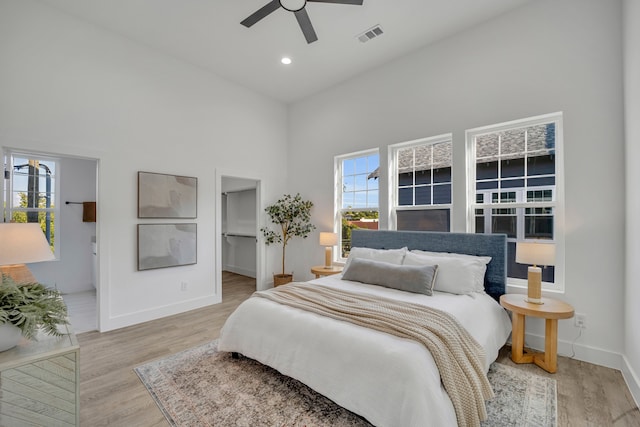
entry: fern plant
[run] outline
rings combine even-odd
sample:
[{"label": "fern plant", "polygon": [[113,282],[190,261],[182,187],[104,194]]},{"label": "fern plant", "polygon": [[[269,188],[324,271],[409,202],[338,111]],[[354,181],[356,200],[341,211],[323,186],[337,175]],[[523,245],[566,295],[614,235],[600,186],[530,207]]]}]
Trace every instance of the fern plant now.
[{"label": "fern plant", "polygon": [[58,325],[68,325],[67,314],[67,308],[59,292],[38,283],[23,283],[17,284],[9,275],[2,275],[2,286],[0,286],[0,324],[11,324],[19,328],[26,339],[34,339],[39,328],[49,335],[58,336],[64,335],[58,329]]}]

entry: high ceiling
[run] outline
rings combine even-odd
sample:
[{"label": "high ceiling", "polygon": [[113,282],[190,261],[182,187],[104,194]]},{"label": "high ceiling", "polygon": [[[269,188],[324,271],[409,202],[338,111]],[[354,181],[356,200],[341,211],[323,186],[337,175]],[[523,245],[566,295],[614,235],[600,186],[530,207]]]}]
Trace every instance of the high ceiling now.
[{"label": "high ceiling", "polygon": [[[293,102],[346,80],[372,68],[391,61],[418,48],[475,25],[520,6],[531,0],[364,0],[363,6],[308,2],[305,8],[319,38],[315,43],[307,44],[293,13],[280,8],[250,28],[240,25],[241,21],[266,4],[271,0],[39,0],[74,16],[213,72],[227,79],[281,101]],[[360,42],[356,36],[379,24],[385,33],[365,43]],[[290,57],[294,63],[285,67],[279,60],[284,56]]]}]

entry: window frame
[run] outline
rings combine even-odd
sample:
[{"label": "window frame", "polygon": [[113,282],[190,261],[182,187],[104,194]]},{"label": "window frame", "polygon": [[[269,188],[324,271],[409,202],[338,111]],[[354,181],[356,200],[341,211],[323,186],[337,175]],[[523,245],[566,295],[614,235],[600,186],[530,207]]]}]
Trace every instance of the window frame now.
[{"label": "window frame", "polygon": [[[565,286],[565,235],[564,158],[563,121],[563,112],[556,112],[507,122],[465,130],[467,182],[466,203],[467,207],[466,218],[466,232],[475,234],[476,214],[476,209],[511,208],[516,208],[516,215],[526,218],[526,208],[547,207],[553,207],[554,222],[553,223],[554,237],[551,241],[556,244],[556,264],[554,268],[554,282],[543,282],[542,287],[544,291],[559,292],[564,292]],[[526,192],[532,189],[526,187],[514,189],[504,188],[476,191],[476,137],[488,134],[550,123],[555,123],[555,186],[541,186],[535,189],[547,189],[555,187],[554,201],[534,202],[526,202]],[[515,203],[477,203],[475,194],[487,192],[511,191],[522,192]],[[527,279],[522,279],[507,277],[507,286],[522,288],[527,288]],[[525,239],[523,234],[524,230],[524,222],[517,221],[518,228],[516,241],[536,241],[539,239]],[[523,238],[519,239],[522,233]]]},{"label": "window frame", "polygon": [[[449,212],[449,228],[448,232],[451,232],[451,228],[453,209],[453,173],[454,169],[453,152],[453,137],[452,133],[448,133],[439,135],[388,145],[388,155],[389,187],[388,195],[389,205],[388,223],[390,230],[397,230],[397,211],[424,210],[440,210],[447,209]],[[451,146],[451,180],[449,184],[451,187],[451,203],[445,204],[434,204],[431,196],[431,204],[416,205],[414,200],[414,205],[399,205],[399,189],[398,166],[399,151],[403,149],[412,148],[420,146],[432,146],[439,143],[446,143],[447,141]],[[431,193],[433,196],[433,188],[435,184],[431,179]]]},{"label": "window frame", "polygon": [[[380,149],[374,148],[335,156],[334,160],[334,232],[338,234],[338,250],[333,250],[333,261],[342,262],[346,262],[346,258],[342,258],[342,248],[343,246],[341,228],[342,230],[342,218],[344,212],[367,211],[377,210],[378,214],[378,227],[380,224],[380,182],[383,175],[383,170],[380,163]],[[372,155],[378,155],[379,162],[378,169],[378,203],[375,209],[370,207],[362,208],[343,208],[343,161],[348,160],[371,156]]]},{"label": "window frame", "polygon": [[[15,212],[50,212],[53,217],[51,222],[54,230],[53,249],[53,253],[56,260],[60,260],[60,206],[61,202],[60,195],[60,167],[61,163],[59,158],[34,152],[28,152],[16,150],[5,149],[3,154],[5,171],[4,178],[5,185],[3,185],[4,221],[10,221]],[[53,176],[53,188],[54,200],[53,207],[49,208],[24,208],[19,206],[15,206],[13,198],[14,193],[15,173],[14,163],[16,157],[24,158],[32,160],[44,161],[55,164],[55,170]]]},{"label": "window frame", "polygon": [[[556,190],[554,186],[547,185],[536,187],[536,190],[532,190],[525,188],[487,189],[476,191],[476,195],[482,194],[484,200],[491,197],[492,193],[509,192],[515,193],[516,202],[475,202],[474,217],[474,228],[476,216],[475,209],[491,210],[492,209],[516,209],[515,215],[517,218],[516,240],[521,241],[535,241],[540,239],[526,238],[525,221],[528,215],[525,210],[528,208],[544,208],[551,207],[555,210],[557,201]],[[552,191],[552,201],[538,201],[526,202],[527,191],[538,191]],[[485,223],[485,228],[484,233],[489,234],[491,224]]]}]

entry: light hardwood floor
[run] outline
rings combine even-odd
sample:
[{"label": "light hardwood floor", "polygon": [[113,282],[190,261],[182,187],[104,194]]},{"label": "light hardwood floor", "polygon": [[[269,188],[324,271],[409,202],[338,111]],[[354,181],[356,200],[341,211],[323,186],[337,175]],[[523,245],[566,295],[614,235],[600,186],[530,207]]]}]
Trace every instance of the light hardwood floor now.
[{"label": "light hardwood floor", "polygon": [[[228,315],[255,290],[255,280],[230,273],[224,273],[223,300],[221,304],[142,324],[106,333],[91,332],[79,334],[81,378],[81,425],[94,427],[103,426],[133,426],[140,427],[169,425],[133,370],[136,366],[218,338],[219,331]],[[525,370],[555,378],[558,382],[558,426],[640,426],[640,414],[619,371],[559,356],[557,374],[549,374],[534,365],[514,365],[510,359],[507,345],[502,350],[498,361]]]},{"label": "light hardwood floor", "polygon": [[63,299],[67,306],[69,318],[73,331],[77,334],[97,330],[97,319],[96,315],[97,311],[96,289],[68,294],[63,294]]}]

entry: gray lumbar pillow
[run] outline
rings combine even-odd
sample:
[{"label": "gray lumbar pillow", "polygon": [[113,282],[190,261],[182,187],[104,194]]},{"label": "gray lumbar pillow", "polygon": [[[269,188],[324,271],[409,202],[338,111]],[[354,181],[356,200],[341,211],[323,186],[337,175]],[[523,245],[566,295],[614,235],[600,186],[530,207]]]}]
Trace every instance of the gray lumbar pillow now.
[{"label": "gray lumbar pillow", "polygon": [[399,265],[366,259],[354,258],[343,273],[342,279],[377,285],[420,294],[432,295],[434,285],[438,267],[437,265]]}]

